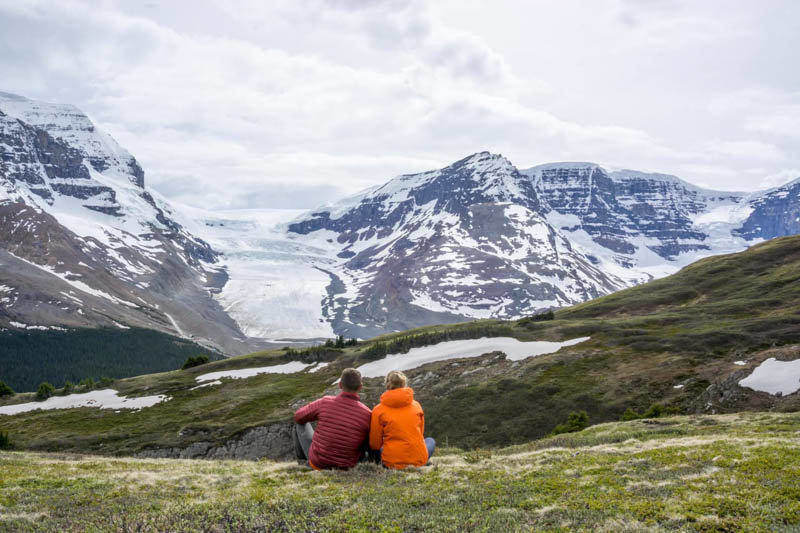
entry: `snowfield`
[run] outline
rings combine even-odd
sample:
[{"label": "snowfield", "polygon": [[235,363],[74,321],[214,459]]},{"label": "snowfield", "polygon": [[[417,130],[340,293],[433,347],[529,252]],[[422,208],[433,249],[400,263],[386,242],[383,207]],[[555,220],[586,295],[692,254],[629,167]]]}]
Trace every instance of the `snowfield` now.
[{"label": "snowfield", "polygon": [[769,358],[763,362],[753,370],[752,374],[739,382],[740,386],[745,387],[775,395],[779,393],[782,395],[792,394],[800,390],[800,359],[792,361],[779,361],[774,358]]},{"label": "snowfield", "polygon": [[85,407],[93,407],[103,409],[140,409],[158,404],[169,399],[167,395],[159,395],[131,398],[121,397],[115,389],[102,389],[86,393],[72,394],[65,396],[55,396],[41,402],[33,402],[10,405],[0,407],[0,415],[11,415],[38,410],[67,409]]},{"label": "snowfield", "polygon": [[224,378],[240,379],[247,378],[266,373],[278,373],[285,374],[299,372],[314,364],[308,364],[297,361],[293,361],[285,364],[271,366],[231,370],[225,370],[204,374],[196,377],[196,382],[201,382],[217,380]]},{"label": "snowfield", "polygon": [[408,370],[433,362],[454,359],[476,357],[494,351],[500,351],[506,354],[508,360],[517,361],[532,357],[556,352],[562,347],[574,345],[589,340],[588,336],[561,342],[537,341],[523,342],[510,337],[485,337],[478,339],[447,341],[428,346],[413,348],[404,354],[391,354],[382,359],[365,364],[358,368],[363,377],[381,377],[393,370]]}]

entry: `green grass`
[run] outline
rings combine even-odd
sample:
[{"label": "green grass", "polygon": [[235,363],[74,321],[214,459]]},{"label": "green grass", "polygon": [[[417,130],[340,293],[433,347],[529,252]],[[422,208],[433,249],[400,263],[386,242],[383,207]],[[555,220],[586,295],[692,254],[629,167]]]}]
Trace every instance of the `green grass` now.
[{"label": "green grass", "polygon": [[258,462],[124,459],[92,456],[22,452],[0,452],[0,529],[18,531],[74,531],[97,530],[138,531],[627,531],[795,531],[800,525],[800,415],[766,413],[674,418],[598,425],[579,432],[492,451],[440,450],[429,467],[397,472],[366,464],[347,472],[313,472],[291,463]]}]

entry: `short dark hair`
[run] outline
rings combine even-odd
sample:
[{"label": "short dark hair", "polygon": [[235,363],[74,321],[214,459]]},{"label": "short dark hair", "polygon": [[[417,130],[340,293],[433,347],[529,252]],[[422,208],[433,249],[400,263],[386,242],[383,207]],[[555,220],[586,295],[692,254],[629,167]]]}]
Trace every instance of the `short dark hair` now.
[{"label": "short dark hair", "polygon": [[342,388],[349,392],[357,392],[362,386],[362,377],[360,372],[354,368],[347,368],[342,371],[341,378]]}]

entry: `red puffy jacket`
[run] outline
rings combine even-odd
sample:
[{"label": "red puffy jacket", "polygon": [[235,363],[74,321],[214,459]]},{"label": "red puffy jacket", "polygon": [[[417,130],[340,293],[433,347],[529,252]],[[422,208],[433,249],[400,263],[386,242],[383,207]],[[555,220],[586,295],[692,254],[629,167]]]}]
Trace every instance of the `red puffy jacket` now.
[{"label": "red puffy jacket", "polygon": [[336,396],[326,396],[299,409],[294,416],[295,423],[303,424],[314,421],[318,421],[309,452],[309,462],[317,468],[351,468],[357,464],[361,454],[361,447],[366,441],[369,433],[371,412],[367,406],[360,402],[358,394],[344,391]]}]

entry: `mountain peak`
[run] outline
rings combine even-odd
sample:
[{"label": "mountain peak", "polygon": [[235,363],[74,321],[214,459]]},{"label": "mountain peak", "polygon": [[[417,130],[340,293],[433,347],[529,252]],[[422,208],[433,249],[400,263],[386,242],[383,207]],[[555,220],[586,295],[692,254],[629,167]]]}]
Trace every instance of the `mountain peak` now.
[{"label": "mountain peak", "polygon": [[453,169],[465,167],[483,171],[504,169],[516,171],[516,167],[506,158],[500,154],[496,154],[486,151],[481,151],[466,157],[452,164],[448,167]]}]

